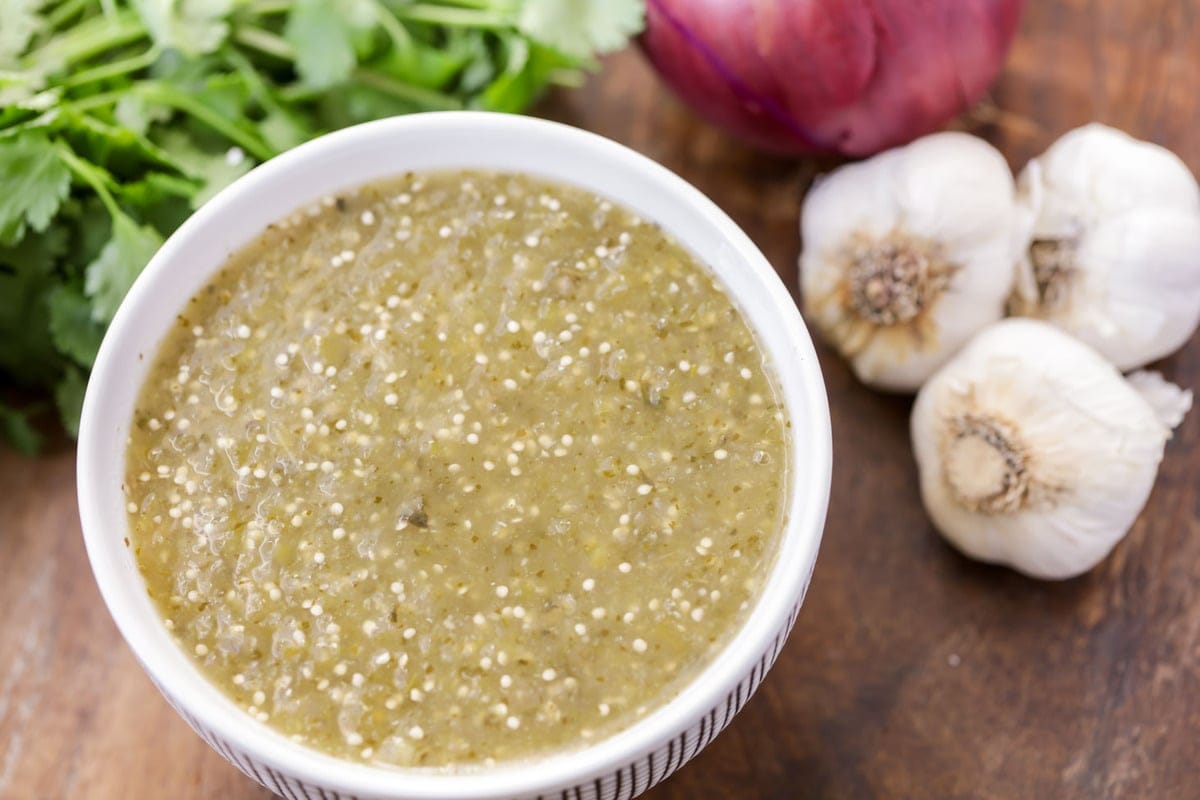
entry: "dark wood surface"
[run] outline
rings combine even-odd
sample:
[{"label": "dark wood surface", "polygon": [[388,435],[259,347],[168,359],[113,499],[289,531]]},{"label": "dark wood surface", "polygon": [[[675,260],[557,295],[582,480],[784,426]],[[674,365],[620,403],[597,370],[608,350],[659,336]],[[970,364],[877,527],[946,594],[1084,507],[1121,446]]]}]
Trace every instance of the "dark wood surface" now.
[{"label": "dark wood surface", "polygon": [[[1068,583],[1045,584],[965,561],[940,542],[921,510],[907,436],[909,401],[864,390],[828,351],[821,352],[834,418],[835,471],[829,522],[811,591],[794,633],[769,679],[736,722],[690,766],[646,796],[652,800],[727,798],[1196,798],[1200,789],[1200,412],[1190,415],[1171,442],[1149,506],[1126,541],[1093,573]],[[0,798],[260,798],[268,796],[207,748],[164,703],[138,668],[103,607],[86,563],[74,498],[73,453],[66,449],[33,461],[0,453]],[[1200,172],[1200,11],[1194,0],[1031,0],[1017,46],[989,104],[960,124],[994,140],[1017,167],[1069,128],[1096,118],[1167,145]],[[662,90],[638,53],[611,58],[604,73],[584,90],[554,96],[541,113],[618,139],[662,162],[705,191],[746,229],[791,286],[795,284],[798,203],[806,183],[828,163],[767,158],[746,149],[698,120]],[[1161,364],[1169,378],[1194,388],[1200,375],[1200,342]]]}]

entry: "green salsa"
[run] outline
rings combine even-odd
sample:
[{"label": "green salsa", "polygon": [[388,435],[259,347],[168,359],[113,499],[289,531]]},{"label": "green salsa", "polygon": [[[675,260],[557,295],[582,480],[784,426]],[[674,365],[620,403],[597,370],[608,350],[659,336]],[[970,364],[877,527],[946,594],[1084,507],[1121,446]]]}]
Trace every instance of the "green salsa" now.
[{"label": "green salsa", "polygon": [[331,197],[284,218],[236,255],[187,306],[155,355],[135,412],[128,448],[126,486],[132,547],[151,596],[172,633],[201,671],[253,717],[311,747],[349,759],[406,766],[452,767],[488,764],[581,746],[628,726],[668,700],[706,665],[744,619],[773,560],[782,527],[787,486],[787,420],[768,364],[737,307],[696,259],[656,226],[592,193],[519,174],[446,172],[408,175]]}]

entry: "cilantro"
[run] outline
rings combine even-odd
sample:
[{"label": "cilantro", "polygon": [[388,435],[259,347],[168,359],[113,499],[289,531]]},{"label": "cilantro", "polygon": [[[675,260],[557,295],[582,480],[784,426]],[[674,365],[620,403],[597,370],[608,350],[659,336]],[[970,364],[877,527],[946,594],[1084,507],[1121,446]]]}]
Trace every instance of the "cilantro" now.
[{"label": "cilantro", "polygon": [[534,40],[573,58],[586,59],[593,53],[604,53],[619,49],[630,37],[642,29],[644,9],[641,3],[627,0],[523,0],[517,20],[518,29]]},{"label": "cilantro", "polygon": [[17,65],[23,52],[32,38],[44,28],[45,23],[39,12],[46,0],[0,0],[0,17],[4,23],[0,28],[0,67],[5,69]]},{"label": "cilantro", "polygon": [[89,162],[121,178],[132,177],[149,168],[176,170],[177,166],[163,149],[135,130],[79,113],[70,108],[61,110],[47,125],[44,131],[70,145],[71,149]]},{"label": "cilantro", "polygon": [[45,299],[56,284],[55,263],[66,254],[69,240],[66,229],[53,224],[42,234],[28,235],[14,247],[0,247],[0,376],[23,386],[44,385],[54,379],[63,362],[48,336],[49,312]]},{"label": "cilantro", "polygon": [[169,135],[164,138],[164,146],[175,162],[180,165],[184,173],[199,182],[200,188],[191,195],[192,208],[197,208],[226,186],[251,169],[254,164],[240,149],[230,149],[223,153],[208,152],[196,146],[186,135]]},{"label": "cilantro", "polygon": [[95,321],[106,324],[111,321],[121,301],[142,269],[162,244],[162,236],[151,227],[137,224],[129,216],[121,215],[113,220],[112,237],[99,254],[87,267],[85,290],[92,303],[92,317]]},{"label": "cilantro", "polygon": [[0,433],[17,451],[27,455],[32,455],[38,452],[41,447],[42,437],[30,422],[30,413],[26,410],[14,409],[0,402]]},{"label": "cilantro", "polygon": [[[470,108],[522,112],[550,85],[575,85],[597,55],[619,47],[641,28],[644,0],[174,0],[0,0],[0,385],[52,397],[66,431],[75,434],[86,380],[103,334],[125,293],[162,242],[190,212],[256,164],[326,131],[384,116],[421,111]],[[37,449],[41,439],[31,423],[32,407],[0,406],[0,436],[24,451]]]},{"label": "cilantro", "polygon": [[61,162],[54,147],[44,135],[36,132],[28,132],[0,142],[0,174],[4,180],[4,189],[0,196],[0,243],[14,244],[23,237],[27,225],[37,231],[44,231],[70,188],[70,172]]},{"label": "cilantro", "polygon": [[357,63],[354,35],[356,24],[360,25],[364,22],[361,2],[331,2],[324,0],[298,0],[292,7],[283,35],[296,52],[296,69],[306,84],[314,89],[323,89],[343,83],[350,77]]},{"label": "cilantro", "polygon": [[281,152],[302,143],[313,135],[313,131],[296,115],[285,110],[279,109],[267,112],[259,124],[259,130],[266,144],[276,150]]},{"label": "cilantro", "polygon": [[49,330],[52,341],[57,349],[83,367],[92,367],[105,330],[94,318],[91,301],[77,288],[61,284],[50,291],[47,298],[49,317]]},{"label": "cilantro", "polygon": [[225,19],[233,8],[232,0],[133,0],[133,6],[141,18],[154,42],[164,49],[173,48],[189,55],[196,55],[213,52],[223,43],[229,31],[229,26]]},{"label": "cilantro", "polygon": [[65,370],[62,377],[54,387],[54,400],[65,429],[72,438],[77,437],[78,433],[79,420],[83,404],[87,382],[82,371],[74,366],[68,366]]},{"label": "cilantro", "polygon": [[137,94],[125,94],[115,104],[113,115],[117,123],[130,131],[140,136],[144,136],[152,124],[164,122],[170,118],[171,113],[169,109],[148,103],[143,97]]},{"label": "cilantro", "polygon": [[[125,203],[137,209],[145,216],[152,216],[158,207],[175,199],[193,199],[202,187],[197,181],[187,177],[179,177],[165,172],[147,172],[138,181],[125,183],[119,187],[120,196]],[[186,171],[190,171],[188,163],[181,163]]]},{"label": "cilantro", "polygon": [[[111,237],[111,220],[102,201],[94,197],[69,198],[64,204],[56,221],[69,235],[63,234],[66,241],[54,261],[55,272],[61,277],[63,282],[78,283],[82,281],[87,265],[93,261]],[[133,191],[137,184],[125,184],[124,190]],[[49,232],[54,233],[57,229],[52,227]]]}]

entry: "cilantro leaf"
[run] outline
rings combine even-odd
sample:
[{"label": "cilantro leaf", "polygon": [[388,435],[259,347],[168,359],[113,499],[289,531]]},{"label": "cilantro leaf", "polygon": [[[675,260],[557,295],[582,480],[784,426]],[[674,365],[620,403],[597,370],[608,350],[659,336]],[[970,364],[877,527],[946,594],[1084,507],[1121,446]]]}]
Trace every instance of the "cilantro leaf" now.
[{"label": "cilantro leaf", "polygon": [[202,186],[191,198],[192,209],[198,208],[205,202],[254,166],[254,162],[238,148],[231,148],[223,153],[211,153],[196,147],[187,136],[177,133],[164,136],[163,147],[182,168],[187,175],[201,182]]},{"label": "cilantro leaf", "polygon": [[171,232],[181,224],[193,210],[192,201],[203,187],[200,181],[159,172],[149,172],[138,181],[126,183],[119,187],[119,195],[124,206],[136,212],[139,218],[165,234]]},{"label": "cilantro leaf", "polygon": [[197,101],[225,116],[236,117],[242,114],[249,100],[250,90],[243,78],[238,74],[214,75],[208,78],[192,94]]},{"label": "cilantro leaf", "polygon": [[4,20],[0,28],[0,68],[16,66],[20,57],[25,51],[31,39],[45,27],[45,22],[39,13],[46,0],[0,0],[0,19]]},{"label": "cilantro leaf", "polygon": [[171,110],[162,106],[149,103],[140,95],[135,93],[127,93],[120,98],[115,105],[113,114],[116,122],[138,135],[144,136],[152,124],[167,121],[171,116]]},{"label": "cilantro leaf", "polygon": [[30,422],[30,412],[16,409],[0,403],[0,434],[19,452],[25,455],[34,455],[41,449],[42,437]]},{"label": "cilantro leaf", "polygon": [[192,197],[200,187],[197,182],[187,178],[161,172],[147,172],[142,178],[135,182],[126,183],[119,187],[120,196],[125,203],[143,212],[150,212],[159,203],[167,202],[171,199],[187,199]]},{"label": "cilantro leaf", "polygon": [[477,102],[477,106],[486,110],[516,113],[530,105],[547,85],[551,73],[558,69],[569,67],[570,63],[566,57],[553,50],[519,38],[514,38],[507,42],[508,62],[503,72],[483,90]]},{"label": "cilantro leaf", "polygon": [[375,71],[392,76],[399,76],[412,85],[428,89],[442,89],[450,85],[454,79],[477,54],[477,50],[463,36],[457,36],[435,45],[417,41],[405,50],[391,50],[371,62],[371,66]]},{"label": "cilantro leaf", "polygon": [[47,298],[49,313],[49,329],[52,341],[58,350],[82,366],[90,368],[94,362],[105,330],[92,316],[92,304],[77,287],[61,285],[51,290]]},{"label": "cilantro leaf", "polygon": [[460,38],[459,46],[468,59],[458,79],[458,90],[473,96],[492,82],[503,68],[505,64],[499,63],[487,38],[481,31],[466,31]]},{"label": "cilantro leaf", "polygon": [[318,105],[318,114],[323,123],[330,128],[340,128],[368,120],[425,110],[419,105],[410,100],[397,97],[369,86],[354,84],[322,97]]},{"label": "cilantro leaf", "polygon": [[0,247],[0,376],[25,386],[44,383],[55,375],[61,363],[48,334],[48,310],[45,298],[56,282],[55,265],[67,250],[69,240],[67,228],[55,223],[42,233],[28,235],[15,247]]},{"label": "cilantro leaf", "polygon": [[0,142],[0,175],[4,175],[4,191],[0,195],[0,244],[13,244],[24,236],[27,225],[36,231],[44,231],[70,189],[71,177],[69,169],[62,162],[52,142],[42,133],[30,131]]},{"label": "cilantro leaf", "polygon": [[92,319],[105,325],[111,321],[120,303],[136,278],[163,242],[162,236],[150,226],[139,225],[126,215],[122,214],[113,218],[112,237],[100,252],[96,259],[87,266],[85,276],[85,292],[92,302]]},{"label": "cilantro leaf", "polygon": [[303,81],[311,88],[324,89],[346,82],[359,61],[355,46],[355,33],[369,26],[375,17],[374,6],[361,0],[297,0],[289,14],[284,31],[284,38],[296,51],[296,68]]},{"label": "cilantro leaf", "polygon": [[[0,129],[6,129],[28,121],[36,116],[38,112],[25,106],[25,102],[30,98],[24,85],[16,82],[7,80],[5,75],[0,75]],[[13,97],[9,96],[11,88]]]},{"label": "cilantro leaf", "polygon": [[62,109],[49,124],[49,131],[65,140],[76,154],[120,179],[135,177],[150,166],[166,170],[177,170],[178,166],[166,152],[143,135],[130,128],[107,123],[92,116],[69,109]]},{"label": "cilantro leaf", "polygon": [[265,142],[274,149],[280,152],[294,147],[317,134],[307,123],[296,115],[283,110],[272,110],[267,113],[259,123],[258,128]]},{"label": "cilantro leaf", "polygon": [[576,59],[586,60],[594,53],[606,53],[622,47],[630,37],[641,31],[644,23],[644,6],[640,0],[524,0],[518,13],[517,28],[532,39]]},{"label": "cilantro leaf", "polygon": [[68,366],[61,378],[54,388],[54,398],[64,429],[73,438],[78,438],[79,424],[87,383],[82,371],[74,366]]},{"label": "cilantro leaf", "polygon": [[169,130],[173,134],[218,146],[233,143],[264,161],[276,154],[263,142],[244,107],[249,100],[250,93],[242,78],[236,75],[225,75],[204,81],[203,85],[185,90],[163,80],[144,81],[134,86],[149,102],[163,104],[181,112],[182,122]]},{"label": "cilantro leaf", "polygon": [[[97,196],[79,198],[71,197],[63,205],[56,220],[64,233],[62,250],[55,263],[55,270],[60,273],[64,282],[82,283],[87,265],[96,258],[111,236],[111,219],[103,203]],[[53,227],[46,233],[55,233],[61,229]],[[64,234],[69,231],[69,237]]]},{"label": "cilantro leaf", "polygon": [[155,43],[164,49],[176,49],[188,55],[199,55],[214,52],[222,45],[229,33],[229,26],[225,19],[233,9],[233,0],[133,0],[132,4],[145,25]]}]

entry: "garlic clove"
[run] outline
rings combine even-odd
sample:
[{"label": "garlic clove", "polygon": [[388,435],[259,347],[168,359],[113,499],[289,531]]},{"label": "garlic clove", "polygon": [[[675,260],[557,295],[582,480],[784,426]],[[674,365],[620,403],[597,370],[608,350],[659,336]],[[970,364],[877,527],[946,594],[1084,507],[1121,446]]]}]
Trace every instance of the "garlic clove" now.
[{"label": "garlic clove", "polygon": [[1015,213],[1015,183],[1007,162],[998,150],[983,140],[965,133],[947,132],[918,139],[902,151],[904,157],[897,160],[895,183],[895,201],[903,212],[902,222],[913,230],[944,243],[957,252],[978,247],[1012,247],[1014,243],[1006,236],[996,237],[997,224],[1009,225]]},{"label": "garlic clove", "polygon": [[1172,430],[1179,425],[1193,404],[1193,393],[1167,381],[1161,373],[1152,371],[1138,371],[1127,376],[1128,383],[1145,399],[1161,422]]},{"label": "garlic clove", "polygon": [[912,412],[911,433],[923,501],[938,531],[968,557],[1009,566],[1035,578],[1060,579],[1082,574],[1100,561],[1126,533],[1147,501],[1167,439],[1191,403],[1191,395],[1157,376],[1142,374],[1128,381],[1095,351],[1046,323],[1011,318],[987,327],[931,378],[918,395]]},{"label": "garlic clove", "polygon": [[1200,187],[1184,163],[1167,150],[1098,124],[1067,133],[1039,158],[1031,161],[1018,179],[1018,204],[1028,221],[1030,245],[1020,254],[1010,312],[1050,321],[1096,348],[1121,369],[1132,369],[1173,352],[1187,340],[1200,322]]},{"label": "garlic clove", "polygon": [[858,378],[871,385],[895,391],[912,391],[974,332],[1003,315],[1005,299],[1011,291],[1018,236],[1014,181],[1002,156],[983,140],[960,133],[940,133],[837,170],[818,182],[805,199],[801,221],[804,246],[800,261],[803,309],[809,321],[850,363]]},{"label": "garlic clove", "polygon": [[1044,203],[1050,210],[1045,222],[1101,219],[1115,212],[1141,208],[1151,205],[1200,208],[1200,189],[1186,164],[1175,154],[1159,145],[1139,140],[1117,129],[1098,123],[1091,123],[1067,132],[1031,163],[1039,163],[1045,194]]},{"label": "garlic clove", "polygon": [[801,219],[806,248],[811,245],[814,255],[821,258],[833,258],[839,255],[843,242],[861,231],[874,236],[882,236],[900,224],[902,211],[895,195],[898,169],[902,160],[899,150],[891,150],[867,161],[848,164],[830,173],[818,176],[806,195]]}]

